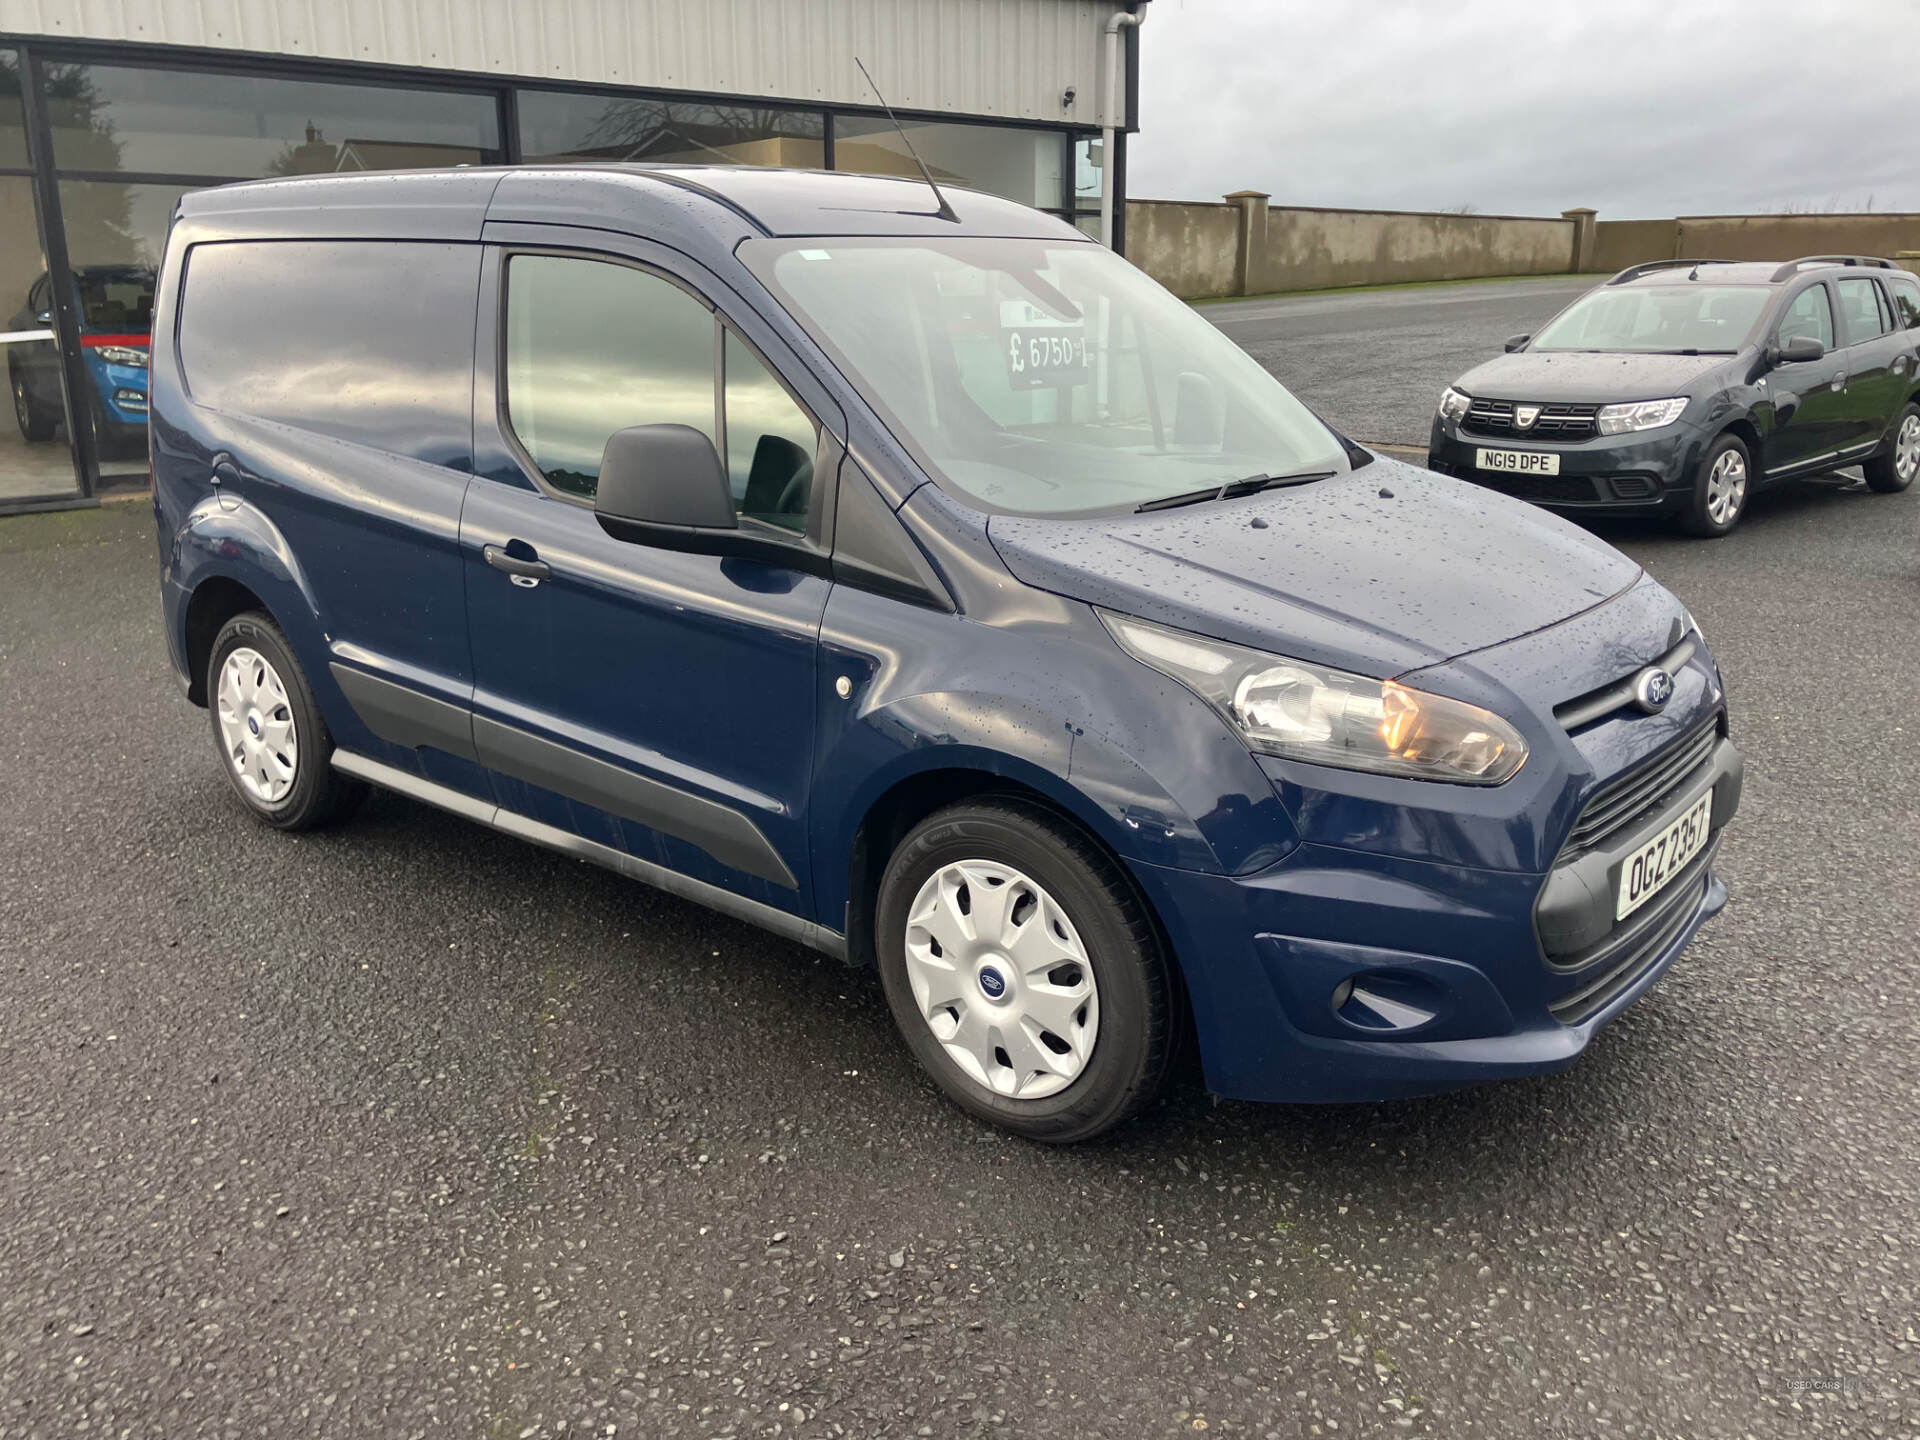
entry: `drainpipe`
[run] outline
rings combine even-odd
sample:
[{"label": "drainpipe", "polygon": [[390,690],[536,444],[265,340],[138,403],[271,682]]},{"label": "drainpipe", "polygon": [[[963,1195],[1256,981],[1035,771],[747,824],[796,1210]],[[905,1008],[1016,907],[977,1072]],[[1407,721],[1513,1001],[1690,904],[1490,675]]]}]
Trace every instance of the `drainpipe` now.
[{"label": "drainpipe", "polygon": [[1134,13],[1116,12],[1109,16],[1104,28],[1105,62],[1104,93],[1102,108],[1102,193],[1100,215],[1100,240],[1107,248],[1112,249],[1114,225],[1114,173],[1115,115],[1118,103],[1116,91],[1120,60],[1119,36],[1121,29],[1138,26],[1144,18],[1146,4],[1144,0]]}]

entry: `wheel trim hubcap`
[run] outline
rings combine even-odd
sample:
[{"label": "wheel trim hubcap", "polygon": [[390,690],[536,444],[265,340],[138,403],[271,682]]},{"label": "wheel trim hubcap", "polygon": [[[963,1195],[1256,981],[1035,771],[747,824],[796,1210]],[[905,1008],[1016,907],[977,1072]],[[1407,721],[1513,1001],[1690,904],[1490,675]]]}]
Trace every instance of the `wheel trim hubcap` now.
[{"label": "wheel trim hubcap", "polygon": [[1729,450],[1718,457],[1711,468],[1707,486],[1707,511],[1714,525],[1726,525],[1741,511],[1747,487],[1747,467],[1744,459],[1738,452]]},{"label": "wheel trim hubcap", "polygon": [[1920,415],[1909,415],[1904,418],[1896,439],[1894,463],[1897,476],[1904,482],[1911,481],[1920,465]]},{"label": "wheel trim hubcap", "polygon": [[1098,991],[1085,948],[1064,909],[1028,875],[997,861],[966,860],[943,866],[924,882],[909,909],[905,940],[906,968],[917,1009],[948,1056],[975,1082],[999,1096],[1040,1100],[1064,1089],[1083,1073],[1098,1037]]},{"label": "wheel trim hubcap", "polygon": [[230,653],[223,665],[216,690],[217,717],[224,751],[244,791],[262,804],[278,804],[292,788],[298,772],[299,751],[297,731],[284,682],[264,656],[250,647],[241,647]]}]

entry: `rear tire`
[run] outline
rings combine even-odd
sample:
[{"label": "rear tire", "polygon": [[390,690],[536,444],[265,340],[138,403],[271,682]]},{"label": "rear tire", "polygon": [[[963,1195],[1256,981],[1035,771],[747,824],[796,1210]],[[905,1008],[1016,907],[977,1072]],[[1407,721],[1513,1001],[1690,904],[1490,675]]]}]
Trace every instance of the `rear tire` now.
[{"label": "rear tire", "polygon": [[877,964],[894,1019],[911,1051],[950,1099],[972,1114],[1029,1139],[1056,1144],[1088,1139],[1117,1125],[1149,1103],[1163,1087],[1183,1031],[1180,993],[1155,927],[1130,884],[1111,859],[1084,836],[1043,810],[1014,799],[988,799],[952,806],[924,820],[896,847],[880,883],[876,909]]},{"label": "rear tire", "polygon": [[1699,465],[1692,493],[1678,520],[1684,533],[1703,538],[1719,538],[1731,532],[1743,517],[1753,489],[1753,466],[1750,452],[1744,442],[1732,434],[1724,434],[1709,446]]},{"label": "rear tire", "polygon": [[267,614],[252,610],[230,619],[214,637],[204,683],[213,734],[223,773],[239,798],[258,819],[279,829],[294,831],[316,828],[343,817],[363,799],[368,787],[330,767],[334,745],[304,673],[283,633]]},{"label": "rear tire", "polygon": [[1920,405],[1909,402],[1895,418],[1884,450],[1865,461],[1862,467],[1869,488],[1881,493],[1898,493],[1907,489],[1920,471]]}]

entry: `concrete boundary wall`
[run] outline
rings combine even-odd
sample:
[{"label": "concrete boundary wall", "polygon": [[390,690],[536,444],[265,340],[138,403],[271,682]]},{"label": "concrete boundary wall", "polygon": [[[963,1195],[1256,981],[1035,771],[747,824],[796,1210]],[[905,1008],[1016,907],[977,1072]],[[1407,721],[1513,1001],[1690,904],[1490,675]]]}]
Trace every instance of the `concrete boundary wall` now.
[{"label": "concrete boundary wall", "polygon": [[1815,254],[1863,254],[1895,258],[1920,249],[1920,214],[1685,216],[1668,219],[1600,221],[1590,209],[1568,210],[1558,218],[1272,206],[1264,192],[1238,191],[1213,204],[1138,200],[1127,202],[1128,257],[1181,298],[1197,299],[1328,288],[1559,273],[1613,273],[1637,263],[1681,257],[1782,260]]}]

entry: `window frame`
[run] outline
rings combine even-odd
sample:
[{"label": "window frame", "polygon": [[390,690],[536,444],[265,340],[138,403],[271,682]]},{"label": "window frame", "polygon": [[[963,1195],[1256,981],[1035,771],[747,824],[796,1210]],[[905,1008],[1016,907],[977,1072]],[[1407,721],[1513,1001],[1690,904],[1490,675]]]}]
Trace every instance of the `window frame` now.
[{"label": "window frame", "polygon": [[[1888,293],[1888,299],[1893,308],[1897,332],[1920,328],[1920,279],[1910,275],[1896,275],[1885,278],[1884,287]],[[1909,321],[1902,318],[1900,299],[1904,294],[1912,308],[1914,318]]]},{"label": "window frame", "polygon": [[1824,280],[1815,280],[1785,298],[1771,327],[1771,343],[1776,347],[1780,346],[1782,328],[1794,307],[1803,296],[1814,291],[1824,292],[1822,297],[1827,308],[1828,330],[1831,340],[1827,347],[1830,351],[1840,347],[1839,318],[1834,296]]},{"label": "window frame", "polygon": [[838,442],[816,411],[796,394],[780,369],[727,313],[690,281],[660,266],[617,253],[564,246],[496,244],[499,262],[495,292],[494,379],[496,428],[520,470],[542,497],[594,512],[595,498],[565,492],[550,482],[513,426],[509,407],[508,358],[509,291],[513,259],[523,256],[538,256],[620,266],[668,282],[701,304],[712,316],[714,344],[712,368],[717,453],[724,471],[728,460],[725,384],[725,341],[730,333],[748,348],[815,431],[814,485],[804,530],[794,531],[735,511],[737,529],[754,537],[777,540],[803,553],[817,556],[826,552],[827,519],[833,507],[829,487],[837,481]]},{"label": "window frame", "polygon": [[1852,284],[1865,284],[1874,300],[1875,314],[1879,313],[1879,288],[1871,276],[1839,276],[1832,280],[1836,333],[1840,338],[1836,348],[1847,348],[1872,342],[1890,332],[1884,331],[1856,335],[1852,317],[1842,296],[1841,286]]}]

